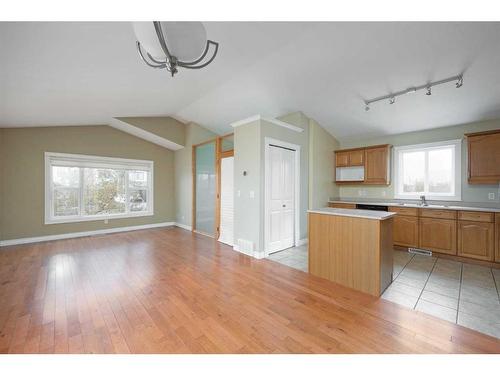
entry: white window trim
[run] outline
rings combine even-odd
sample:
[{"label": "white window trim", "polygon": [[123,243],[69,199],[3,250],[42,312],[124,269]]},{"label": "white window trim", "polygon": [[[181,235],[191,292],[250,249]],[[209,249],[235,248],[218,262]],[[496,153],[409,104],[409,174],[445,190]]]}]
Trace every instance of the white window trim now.
[{"label": "white window trim", "polygon": [[[125,218],[141,217],[154,215],[154,162],[147,160],[128,159],[88,155],[44,152],[45,162],[45,220],[45,224],[54,224],[91,221],[96,221]],[[106,167],[122,165],[128,169],[146,169],[149,171],[150,181],[147,194],[148,204],[148,210],[139,212],[129,212],[117,214],[105,215],[85,215],[62,217],[53,217],[53,194],[51,166],[54,159],[66,162],[70,165],[74,162],[76,164],[90,163]],[[79,204],[82,199],[83,190],[80,189]],[[128,196],[128,178],[126,181],[126,196]],[[80,182],[83,178],[80,174]],[[84,169],[80,169],[81,174]]]},{"label": "white window trim", "polygon": [[453,140],[429,143],[394,147],[394,170],[395,192],[395,199],[408,199],[410,200],[419,199],[421,194],[405,194],[401,193],[401,183],[402,183],[400,174],[402,161],[399,155],[401,151],[431,149],[446,146],[454,146],[455,150],[452,161],[453,165],[455,186],[454,187],[455,195],[439,194],[425,194],[426,200],[455,201],[461,201],[462,173],[461,163],[462,157],[462,153],[461,149],[462,143],[462,139]]}]

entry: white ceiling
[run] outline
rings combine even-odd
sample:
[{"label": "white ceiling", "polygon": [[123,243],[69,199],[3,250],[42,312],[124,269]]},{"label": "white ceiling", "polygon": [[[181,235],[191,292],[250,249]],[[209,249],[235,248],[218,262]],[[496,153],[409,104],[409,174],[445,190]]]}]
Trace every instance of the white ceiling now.
[{"label": "white ceiling", "polygon": [[[194,121],[221,133],[230,131],[229,123],[257,114],[273,117],[299,110],[316,120],[338,138],[365,137],[406,132],[500,117],[500,23],[252,23],[214,22],[206,23],[208,37],[221,43],[219,55],[209,67],[198,71],[182,70],[172,79],[166,71],[148,68],[139,58],[135,49],[135,38],[130,23],[3,23],[0,28],[0,126],[84,125],[109,123],[112,117],[170,115],[185,121]],[[464,71],[464,87],[455,89],[453,84],[434,88],[432,96],[426,97],[423,92],[399,98],[394,106],[384,103],[375,104],[369,112],[364,111],[363,100],[455,75]]]}]

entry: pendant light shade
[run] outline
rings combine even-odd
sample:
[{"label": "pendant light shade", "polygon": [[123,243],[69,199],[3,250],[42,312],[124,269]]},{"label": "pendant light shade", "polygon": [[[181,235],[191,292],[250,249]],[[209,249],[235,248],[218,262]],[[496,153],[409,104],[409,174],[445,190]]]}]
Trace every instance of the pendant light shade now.
[{"label": "pendant light shade", "polygon": [[[214,59],[218,49],[218,43],[212,41],[207,39],[206,31],[204,25],[200,22],[156,22],[133,22],[133,28],[137,38],[137,45],[138,51],[141,57],[149,66],[157,68],[165,68],[174,75],[177,71],[178,66],[191,69],[198,69],[207,65]],[[212,56],[207,59],[204,58],[209,56],[210,48]]]}]

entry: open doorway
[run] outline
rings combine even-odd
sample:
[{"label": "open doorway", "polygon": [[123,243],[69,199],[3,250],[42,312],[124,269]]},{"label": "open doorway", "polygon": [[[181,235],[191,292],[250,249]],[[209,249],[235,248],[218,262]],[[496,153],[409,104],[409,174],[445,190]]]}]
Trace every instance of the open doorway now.
[{"label": "open doorway", "polygon": [[234,136],[232,134],[219,138],[219,156],[218,160],[219,170],[219,180],[218,187],[219,191],[218,210],[218,239],[219,241],[228,245],[233,246],[234,242],[234,163]]}]

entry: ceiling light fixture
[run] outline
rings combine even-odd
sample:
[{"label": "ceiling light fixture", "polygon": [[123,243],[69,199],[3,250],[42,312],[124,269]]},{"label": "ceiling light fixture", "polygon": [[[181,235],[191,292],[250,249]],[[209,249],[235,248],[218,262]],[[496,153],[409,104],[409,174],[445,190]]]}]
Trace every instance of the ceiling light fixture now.
[{"label": "ceiling light fixture", "polygon": [[435,86],[445,84],[451,82],[456,81],[455,85],[456,89],[462,87],[463,83],[463,75],[462,74],[438,81],[428,83],[424,85],[409,88],[405,90],[386,95],[372,99],[364,101],[365,107],[365,111],[369,111],[371,104],[389,99],[389,104],[395,104],[396,97],[404,95],[415,93],[420,90],[426,89],[427,91],[425,95],[429,96],[432,95],[431,88]]},{"label": "ceiling light fixture", "polygon": [[172,77],[178,72],[178,67],[190,69],[200,69],[205,67],[213,61],[217,54],[219,45],[218,43],[211,40],[207,40],[206,31],[201,22],[165,22],[155,21],[153,22],[133,22],[133,26],[137,39],[136,46],[140,57],[147,65],[153,68],[164,69],[170,72]]}]

